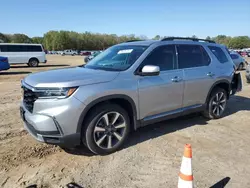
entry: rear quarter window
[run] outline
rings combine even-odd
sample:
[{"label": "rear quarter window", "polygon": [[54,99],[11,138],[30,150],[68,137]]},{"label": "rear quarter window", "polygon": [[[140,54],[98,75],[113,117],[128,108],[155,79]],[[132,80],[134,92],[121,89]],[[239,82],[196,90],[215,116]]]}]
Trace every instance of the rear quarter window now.
[{"label": "rear quarter window", "polygon": [[228,62],[228,59],[224,52],[220,47],[212,46],[208,46],[208,47],[210,50],[216,57],[219,61],[220,63],[224,63]]}]

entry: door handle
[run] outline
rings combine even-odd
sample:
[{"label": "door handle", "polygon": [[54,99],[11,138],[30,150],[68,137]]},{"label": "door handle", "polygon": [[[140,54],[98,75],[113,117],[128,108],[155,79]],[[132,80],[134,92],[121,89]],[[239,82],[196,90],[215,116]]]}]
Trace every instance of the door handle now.
[{"label": "door handle", "polygon": [[172,80],[172,82],[179,82],[183,80],[179,77],[177,76],[176,76],[170,80]]},{"label": "door handle", "polygon": [[207,77],[208,76],[212,77],[215,76],[215,74],[211,72],[207,73]]}]

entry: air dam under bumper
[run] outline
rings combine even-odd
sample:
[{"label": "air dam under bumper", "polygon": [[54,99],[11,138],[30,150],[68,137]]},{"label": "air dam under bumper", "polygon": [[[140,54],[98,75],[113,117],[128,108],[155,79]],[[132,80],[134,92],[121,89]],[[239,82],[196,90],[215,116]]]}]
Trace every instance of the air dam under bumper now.
[{"label": "air dam under bumper", "polygon": [[60,117],[65,117],[69,119],[71,118],[66,116],[70,114],[69,113],[68,111],[69,109],[65,111],[64,112],[57,116],[51,116],[46,114],[32,113],[31,113],[24,107],[23,102],[20,107],[20,113],[21,117],[24,122],[24,126],[27,131],[38,141],[61,146],[68,147],[73,147],[81,144],[80,135],[80,133],[76,131],[76,129],[74,125],[75,124],[71,119],[71,123],[67,122],[68,121],[63,118]]}]

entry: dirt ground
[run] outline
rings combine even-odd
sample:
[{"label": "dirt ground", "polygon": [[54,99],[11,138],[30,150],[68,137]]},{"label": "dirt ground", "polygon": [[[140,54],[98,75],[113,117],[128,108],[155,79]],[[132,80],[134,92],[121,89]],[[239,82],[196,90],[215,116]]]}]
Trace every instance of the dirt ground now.
[{"label": "dirt ground", "polygon": [[[250,133],[250,86],[244,82],[243,91],[230,99],[226,114],[222,119],[207,121],[199,116],[189,116],[144,127],[133,133],[124,148],[113,154],[106,156],[95,156],[83,148],[73,149],[65,151],[58,147],[36,142],[24,129],[19,114],[19,106],[21,95],[20,80],[30,73],[45,70],[83,64],[83,57],[75,56],[66,56],[48,55],[48,64],[37,68],[30,68],[25,65],[12,66],[10,70],[0,73],[0,187],[26,187],[35,184],[39,187],[65,187],[69,182],[74,182],[84,188],[89,187],[99,188],[104,187],[116,188],[121,187],[170,188],[177,187],[178,175],[185,142],[193,145],[193,163],[194,183],[196,188],[210,187],[215,188],[227,183],[226,188],[235,188],[250,187],[250,147],[249,143]],[[241,77],[245,80],[244,70]]]}]

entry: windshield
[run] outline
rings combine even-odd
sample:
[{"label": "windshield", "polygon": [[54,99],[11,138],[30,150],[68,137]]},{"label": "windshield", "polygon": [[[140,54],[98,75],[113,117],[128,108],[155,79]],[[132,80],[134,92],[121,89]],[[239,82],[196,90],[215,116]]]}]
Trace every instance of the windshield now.
[{"label": "windshield", "polygon": [[144,46],[138,46],[128,45],[126,46],[114,46],[109,48],[100,54],[90,61],[85,65],[85,68],[98,69],[108,70],[119,71],[125,70],[129,68],[141,55],[146,49],[148,47]]}]

